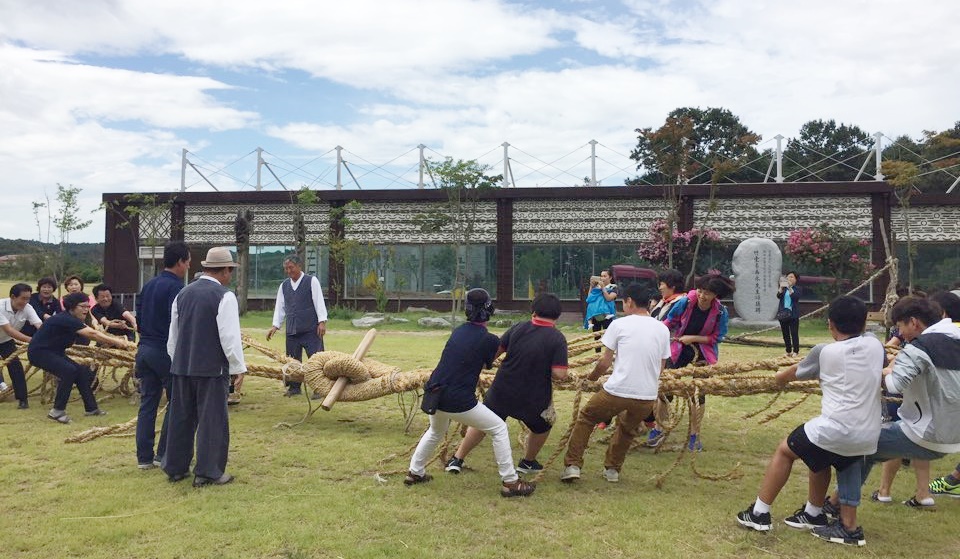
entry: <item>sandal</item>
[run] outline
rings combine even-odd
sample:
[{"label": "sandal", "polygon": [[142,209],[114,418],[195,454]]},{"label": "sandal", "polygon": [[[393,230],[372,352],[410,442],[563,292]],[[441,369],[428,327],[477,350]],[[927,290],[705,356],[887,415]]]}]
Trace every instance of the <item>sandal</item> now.
[{"label": "sandal", "polygon": [[914,496],[909,499],[910,500],[903,501],[903,504],[909,507],[914,508],[920,510],[926,510],[931,511],[936,510],[936,506],[935,502],[932,497],[927,499],[919,500]]},{"label": "sandal", "polygon": [[61,412],[58,414],[54,414],[54,409],[47,413],[47,417],[62,424],[68,424],[72,421],[66,414],[65,412]]},{"label": "sandal", "polygon": [[879,490],[877,490],[872,493],[870,497],[871,501],[883,503],[892,503],[892,496],[884,496],[880,495]]},{"label": "sandal", "polygon": [[432,480],[432,476],[428,474],[418,475],[409,470],[403,482],[403,483],[408,486],[416,484],[428,482]]},{"label": "sandal", "polygon": [[531,495],[535,490],[536,486],[535,484],[518,479],[517,481],[510,483],[504,482],[501,488],[501,496],[506,498],[522,496],[525,497]]}]

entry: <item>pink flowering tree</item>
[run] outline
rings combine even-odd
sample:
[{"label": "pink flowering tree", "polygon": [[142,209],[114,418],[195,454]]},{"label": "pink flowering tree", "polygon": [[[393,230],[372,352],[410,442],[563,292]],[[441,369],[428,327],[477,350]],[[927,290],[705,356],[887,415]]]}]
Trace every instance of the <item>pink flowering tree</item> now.
[{"label": "pink flowering tree", "polygon": [[669,230],[665,219],[656,219],[649,228],[649,239],[638,247],[637,254],[640,258],[646,261],[656,268],[666,268],[671,267],[683,271],[688,270],[692,267],[695,250],[698,235],[702,235],[701,250],[720,247],[722,245],[719,233],[713,229],[705,228],[701,229],[695,228],[687,231]]},{"label": "pink flowering tree", "polygon": [[836,282],[829,286],[824,294],[831,298],[849,289],[845,285],[853,286],[859,284],[871,274],[875,267],[870,261],[870,242],[866,239],[855,240],[844,236],[841,230],[836,227],[824,223],[812,228],[798,229],[790,232],[786,243],[785,252],[804,275],[819,275],[835,278]]}]

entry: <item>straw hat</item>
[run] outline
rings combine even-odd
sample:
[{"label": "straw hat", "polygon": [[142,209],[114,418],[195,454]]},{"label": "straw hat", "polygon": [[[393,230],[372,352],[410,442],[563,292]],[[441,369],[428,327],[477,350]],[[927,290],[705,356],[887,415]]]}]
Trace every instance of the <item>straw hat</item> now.
[{"label": "straw hat", "polygon": [[222,268],[229,267],[234,268],[239,265],[233,260],[233,257],[230,251],[227,247],[215,247],[208,250],[206,259],[200,263],[204,268]]}]

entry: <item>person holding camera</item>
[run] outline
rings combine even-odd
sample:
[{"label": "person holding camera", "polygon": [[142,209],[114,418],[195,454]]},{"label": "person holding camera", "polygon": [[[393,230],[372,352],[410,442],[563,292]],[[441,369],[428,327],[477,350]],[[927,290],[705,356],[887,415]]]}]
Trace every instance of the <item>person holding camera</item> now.
[{"label": "person holding camera", "polygon": [[[590,290],[586,301],[587,309],[584,324],[585,329],[592,325],[592,331],[598,332],[609,327],[616,315],[616,300],[619,295],[618,287],[611,282],[611,276],[609,270],[603,269],[599,276],[591,276],[590,281]],[[594,339],[599,340],[601,335],[597,334]],[[600,353],[602,348],[598,347],[595,352]]]},{"label": "person holding camera", "polygon": [[799,290],[796,286],[798,279],[798,274],[794,271],[790,271],[780,279],[779,289],[777,295],[779,302],[776,317],[780,324],[787,357],[799,357]]}]

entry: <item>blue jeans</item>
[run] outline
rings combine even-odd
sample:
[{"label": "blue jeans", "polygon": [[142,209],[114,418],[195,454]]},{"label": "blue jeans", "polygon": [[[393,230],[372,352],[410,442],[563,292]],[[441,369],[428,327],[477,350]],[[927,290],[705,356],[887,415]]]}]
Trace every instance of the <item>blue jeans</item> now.
[{"label": "blue jeans", "polygon": [[877,453],[866,457],[862,465],[861,484],[865,483],[871,469],[875,463],[898,458],[908,458],[922,460],[934,460],[944,457],[945,453],[936,452],[917,445],[904,434],[901,428],[901,423],[897,421],[883,424],[878,441]]},{"label": "blue jeans", "polygon": [[861,494],[863,481],[862,477],[865,458],[861,458],[860,460],[849,465],[845,469],[837,471],[838,496],[840,504],[855,507],[859,506],[861,498]]},{"label": "blue jeans", "polygon": [[154,447],[157,412],[164,390],[170,400],[172,377],[170,373],[171,359],[164,348],[140,344],[136,358],[136,375],[140,380],[140,405],[135,435],[137,459],[139,464],[151,464],[155,459],[161,459],[165,452],[169,413],[165,413],[155,454]]}]

